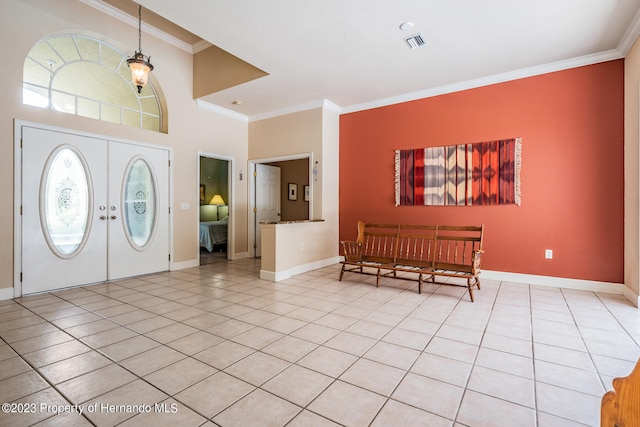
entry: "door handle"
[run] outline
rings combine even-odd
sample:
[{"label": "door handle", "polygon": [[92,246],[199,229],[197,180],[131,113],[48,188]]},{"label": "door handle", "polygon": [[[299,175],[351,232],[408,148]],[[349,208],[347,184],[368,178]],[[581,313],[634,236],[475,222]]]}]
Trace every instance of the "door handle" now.
[{"label": "door handle", "polygon": [[116,220],[117,218],[117,216],[115,215],[113,215],[111,216],[110,217],[111,220]]},{"label": "door handle", "polygon": [[99,219],[104,221],[105,219],[106,221],[107,217],[108,216],[103,215],[99,216]]}]

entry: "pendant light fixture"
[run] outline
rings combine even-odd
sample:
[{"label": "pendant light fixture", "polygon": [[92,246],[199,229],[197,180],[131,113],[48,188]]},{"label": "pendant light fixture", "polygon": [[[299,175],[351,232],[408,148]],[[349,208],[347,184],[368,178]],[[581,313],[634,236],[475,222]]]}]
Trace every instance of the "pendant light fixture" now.
[{"label": "pendant light fixture", "polygon": [[141,48],[141,4],[139,7],[139,44],[138,51],[135,51],[134,56],[128,59],[127,62],[132,71],[132,80],[136,85],[138,89],[138,93],[141,93],[142,88],[147,84],[149,72],[153,70],[154,68],[150,61],[150,57],[143,55]]}]

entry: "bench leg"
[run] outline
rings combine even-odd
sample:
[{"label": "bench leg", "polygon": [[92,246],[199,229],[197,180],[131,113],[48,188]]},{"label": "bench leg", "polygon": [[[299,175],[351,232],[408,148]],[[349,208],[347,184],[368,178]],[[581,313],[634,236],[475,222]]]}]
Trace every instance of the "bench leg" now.
[{"label": "bench leg", "polygon": [[480,279],[478,278],[476,278],[476,285],[478,290],[482,289],[480,287]]},{"label": "bench leg", "polygon": [[475,283],[472,283],[472,278],[470,278],[466,281],[468,281],[468,285],[467,285],[471,301],[472,302],[474,302],[473,285],[478,285],[478,289],[480,289],[479,286],[479,282],[477,278],[476,277]]},{"label": "bench leg", "polygon": [[377,287],[379,287],[380,280],[381,274],[381,269],[378,269],[377,273],[376,286]]},{"label": "bench leg", "polygon": [[343,264],[341,270],[340,274],[339,281],[342,281],[343,275],[345,271],[346,264]]},{"label": "bench leg", "polygon": [[421,294],[422,278],[422,274],[419,274],[418,287],[419,294]]}]

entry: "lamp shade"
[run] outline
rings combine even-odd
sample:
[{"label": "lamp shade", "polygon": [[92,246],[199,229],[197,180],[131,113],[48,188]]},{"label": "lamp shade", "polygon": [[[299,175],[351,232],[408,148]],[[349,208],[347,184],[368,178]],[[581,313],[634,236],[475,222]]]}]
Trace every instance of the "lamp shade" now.
[{"label": "lamp shade", "polygon": [[143,87],[147,84],[149,72],[153,69],[153,64],[152,66],[146,57],[140,52],[135,52],[134,57],[127,60],[127,62],[132,71],[132,79],[134,83],[138,89],[139,94]]},{"label": "lamp shade", "polygon": [[209,204],[214,205],[224,205],[225,203],[221,195],[217,194],[215,195],[214,195]]}]

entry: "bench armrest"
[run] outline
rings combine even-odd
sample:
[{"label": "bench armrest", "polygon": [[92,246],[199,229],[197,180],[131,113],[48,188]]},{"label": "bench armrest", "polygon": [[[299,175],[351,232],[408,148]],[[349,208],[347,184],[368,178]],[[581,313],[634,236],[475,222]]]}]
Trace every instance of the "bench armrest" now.
[{"label": "bench armrest", "polygon": [[342,245],[343,251],[345,257],[345,261],[352,262],[362,261],[362,243],[355,241],[340,241],[341,245]]},{"label": "bench armrest", "polygon": [[472,273],[476,274],[480,272],[481,271],[481,267],[480,267],[482,255],[485,251],[477,249],[473,250],[472,257]]}]

